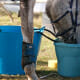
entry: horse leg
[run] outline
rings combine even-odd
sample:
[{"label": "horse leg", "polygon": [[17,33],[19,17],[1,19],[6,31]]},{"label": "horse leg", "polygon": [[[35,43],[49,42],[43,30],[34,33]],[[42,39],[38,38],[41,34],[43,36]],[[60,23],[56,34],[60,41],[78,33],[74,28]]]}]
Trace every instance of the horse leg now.
[{"label": "horse leg", "polygon": [[22,29],[23,39],[23,43],[22,56],[22,66],[28,79],[29,80],[38,80],[38,78],[36,74],[35,69],[36,65],[35,67],[36,64],[32,62],[29,63],[28,61],[30,61],[26,58],[29,58],[24,56],[25,51],[27,54],[26,47],[28,44],[32,44],[33,42],[33,9],[35,1],[36,0],[20,0],[20,9],[21,7],[20,11],[21,21]]}]

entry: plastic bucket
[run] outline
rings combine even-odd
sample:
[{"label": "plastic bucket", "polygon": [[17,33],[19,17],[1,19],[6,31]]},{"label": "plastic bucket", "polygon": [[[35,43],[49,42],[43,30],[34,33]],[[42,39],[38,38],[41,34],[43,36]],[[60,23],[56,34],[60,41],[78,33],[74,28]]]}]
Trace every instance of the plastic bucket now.
[{"label": "plastic bucket", "polygon": [[[13,75],[20,74],[24,74],[24,72],[21,65],[22,53],[22,40],[21,27],[19,26],[0,26],[0,38],[1,36],[0,41],[0,74],[10,74],[8,75],[15,74]],[[31,54],[32,52],[34,56],[35,55],[34,61],[36,62],[38,53],[39,51],[41,41],[41,37],[42,37],[40,33],[38,32],[43,32],[44,30],[44,28],[38,29],[35,28],[34,31],[33,44],[34,50],[34,54],[32,50]]]},{"label": "plastic bucket", "polygon": [[21,65],[22,51],[22,40],[21,27],[19,26],[0,26],[0,74],[19,74],[23,72],[22,69]]},{"label": "plastic bucket", "polygon": [[66,77],[80,77],[80,44],[68,44],[60,42],[58,43],[59,42],[54,42],[56,53],[56,54],[58,61],[58,73],[63,76]]},{"label": "plastic bucket", "polygon": [[35,60],[34,61],[38,60],[37,59],[37,56],[40,48],[41,40],[42,36],[39,32],[43,33],[44,32],[44,28],[46,27],[42,27],[41,29],[36,29],[35,27],[34,32],[33,42],[34,50]]}]

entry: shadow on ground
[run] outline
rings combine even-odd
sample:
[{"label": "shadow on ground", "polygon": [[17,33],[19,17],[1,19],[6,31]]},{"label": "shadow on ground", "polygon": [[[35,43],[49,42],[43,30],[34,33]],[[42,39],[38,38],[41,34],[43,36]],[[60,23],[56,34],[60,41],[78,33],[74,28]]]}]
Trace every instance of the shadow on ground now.
[{"label": "shadow on ground", "polygon": [[[61,76],[56,72],[58,71],[43,71],[39,70],[41,71],[36,71],[39,77],[40,78],[42,78],[39,80],[80,80],[80,77],[72,78],[65,77]],[[45,77],[46,76],[48,77]]]}]

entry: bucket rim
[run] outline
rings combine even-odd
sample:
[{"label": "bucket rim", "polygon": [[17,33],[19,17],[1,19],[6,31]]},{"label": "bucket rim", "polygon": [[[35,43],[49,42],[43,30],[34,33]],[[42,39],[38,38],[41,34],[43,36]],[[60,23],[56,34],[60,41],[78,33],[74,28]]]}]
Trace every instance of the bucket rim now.
[{"label": "bucket rim", "polygon": [[76,48],[80,48],[80,44],[72,44],[61,42],[54,42],[55,47],[56,46],[63,47],[69,47]]},{"label": "bucket rim", "polygon": [[34,27],[34,32],[44,32],[45,27],[44,26],[40,28]]},{"label": "bucket rim", "polygon": [[17,25],[0,25],[0,27],[6,27],[4,28],[11,27],[20,27],[21,29],[21,26]]},{"label": "bucket rim", "polygon": [[0,25],[0,31],[3,32],[21,32],[21,26],[13,25]]}]

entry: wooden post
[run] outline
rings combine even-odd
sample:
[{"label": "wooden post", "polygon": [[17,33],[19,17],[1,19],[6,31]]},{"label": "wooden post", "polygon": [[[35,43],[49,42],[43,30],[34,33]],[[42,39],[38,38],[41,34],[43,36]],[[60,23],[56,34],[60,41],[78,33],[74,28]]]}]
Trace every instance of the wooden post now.
[{"label": "wooden post", "polygon": [[[23,38],[23,42],[28,43],[32,43],[33,41],[33,9],[35,1],[36,0],[20,0],[20,12],[21,20],[22,30]],[[24,68],[25,73],[28,79],[29,80],[38,80],[38,78],[35,71],[35,64],[34,63],[27,65],[23,66]],[[24,55],[22,58],[22,62],[24,60],[23,57],[24,59]],[[24,48],[23,50],[23,55],[24,53]]]}]

